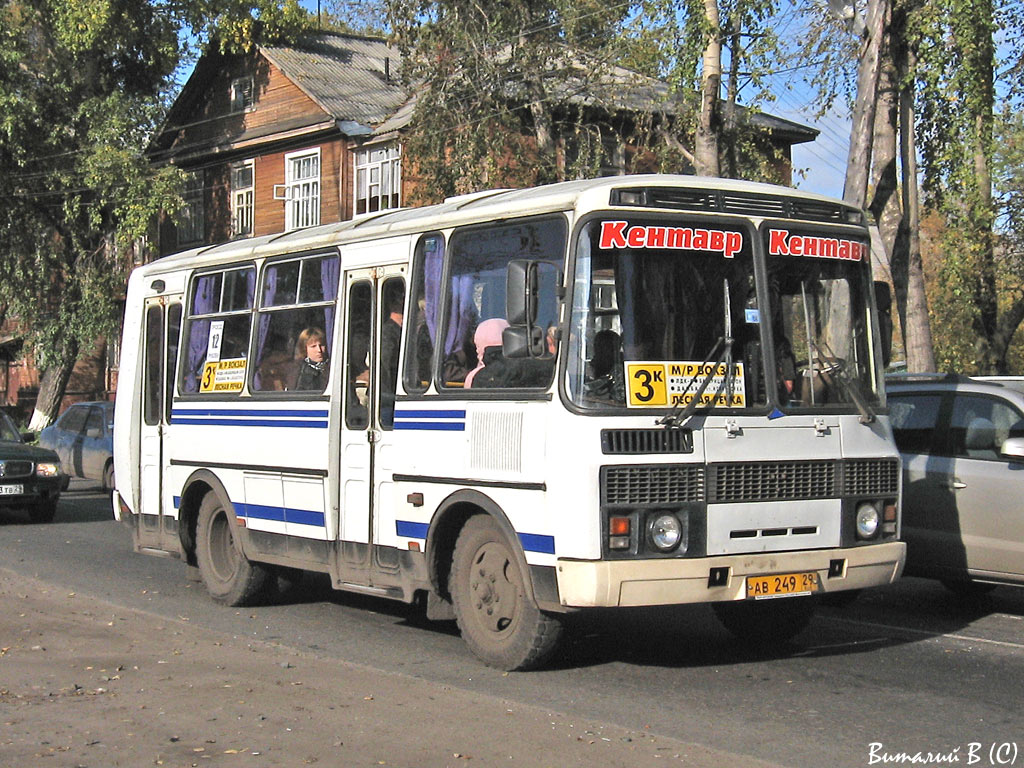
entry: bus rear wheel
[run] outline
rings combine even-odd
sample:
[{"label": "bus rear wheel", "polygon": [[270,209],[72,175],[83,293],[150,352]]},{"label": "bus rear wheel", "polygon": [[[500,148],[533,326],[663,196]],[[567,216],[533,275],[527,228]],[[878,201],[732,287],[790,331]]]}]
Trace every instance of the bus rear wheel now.
[{"label": "bus rear wheel", "polygon": [[738,639],[751,644],[763,646],[773,642],[788,641],[806,628],[817,606],[817,600],[812,597],[792,597],[792,598],[758,601],[729,601],[711,603],[720,622]]},{"label": "bus rear wheel", "polygon": [[231,606],[251,605],[263,601],[271,585],[271,574],[268,568],[248,560],[242,551],[240,542],[235,534],[236,524],[232,516],[214,493],[208,493],[203,499],[198,516],[196,555],[202,581],[214,601]]},{"label": "bus rear wheel", "polygon": [[458,538],[454,552],[450,586],[455,615],[465,641],[475,655],[490,666],[509,671],[534,668],[546,661],[557,647],[563,626],[556,617],[543,613],[526,590],[524,577],[507,538],[492,518],[485,515],[478,515],[467,521]]}]

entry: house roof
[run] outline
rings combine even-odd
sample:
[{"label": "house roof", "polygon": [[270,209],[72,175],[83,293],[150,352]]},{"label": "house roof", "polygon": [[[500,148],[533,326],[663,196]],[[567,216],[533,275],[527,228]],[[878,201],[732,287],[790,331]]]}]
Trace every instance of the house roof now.
[{"label": "house roof", "polygon": [[[223,64],[223,55],[213,51],[204,55],[173,105],[163,128],[154,138],[148,152],[155,161],[186,153],[195,157],[236,151],[249,144],[314,131],[330,130],[352,137],[385,134],[406,127],[412,120],[417,98],[398,82],[399,55],[384,39],[321,31],[308,33],[292,45],[261,45],[257,51],[322,110],[323,116],[306,115],[232,135],[192,145],[187,151],[173,148],[176,133],[187,124],[194,109],[204,98],[209,79]],[[572,54],[572,65],[558,72],[557,91],[566,102],[620,111],[676,114],[681,108],[666,82],[620,67],[592,67]],[[815,140],[818,130],[762,112],[748,111],[751,122],[793,144]]]},{"label": "house roof", "polygon": [[308,35],[293,46],[262,46],[260,50],[282,73],[338,122],[342,132],[352,135],[370,132],[372,126],[383,123],[406,101],[407,93],[397,82],[398,54],[382,39],[322,32]]}]

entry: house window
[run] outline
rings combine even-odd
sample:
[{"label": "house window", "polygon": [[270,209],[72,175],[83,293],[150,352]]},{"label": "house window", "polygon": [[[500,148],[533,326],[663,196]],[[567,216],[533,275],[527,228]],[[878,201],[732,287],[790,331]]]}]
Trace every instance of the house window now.
[{"label": "house window", "polygon": [[247,76],[233,79],[230,86],[230,102],[231,112],[238,112],[243,111],[253,106],[253,80],[251,76]]},{"label": "house window", "polygon": [[286,172],[285,196],[286,204],[286,218],[285,227],[288,231],[300,228],[319,225],[320,221],[320,148],[313,151],[289,154],[285,156]]},{"label": "house window", "polygon": [[395,143],[356,150],[355,155],[355,214],[363,214],[400,207],[401,177],[401,149],[400,144]]},{"label": "house window", "polygon": [[247,160],[241,163],[233,165],[231,171],[232,234],[236,237],[244,237],[253,235],[254,185],[254,160]]},{"label": "house window", "polygon": [[204,193],[203,172],[201,171],[188,175],[183,193],[184,206],[179,212],[177,224],[178,245],[201,242],[204,234]]}]

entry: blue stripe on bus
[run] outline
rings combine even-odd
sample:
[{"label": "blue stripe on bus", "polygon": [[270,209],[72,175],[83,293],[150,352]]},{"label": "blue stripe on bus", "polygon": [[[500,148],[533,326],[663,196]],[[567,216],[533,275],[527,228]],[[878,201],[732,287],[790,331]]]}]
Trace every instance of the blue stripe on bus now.
[{"label": "blue stripe on bus", "polygon": [[401,537],[412,538],[425,539],[430,525],[426,523],[419,523],[408,521],[396,520],[396,534]]},{"label": "blue stripe on bus", "polygon": [[328,428],[328,423],[326,419],[313,421],[285,420],[243,419],[229,419],[178,417],[172,417],[171,424],[178,425],[230,426],[261,427],[288,427],[311,428]]},{"label": "blue stripe on bus", "polygon": [[232,409],[198,408],[191,408],[187,409],[172,409],[172,416],[250,416],[273,417],[286,417],[327,418],[329,412],[325,409],[307,410]]},{"label": "blue stripe on bus", "polygon": [[234,505],[237,516],[248,518],[322,527],[325,527],[325,516],[323,512],[290,508],[241,503],[236,502]]},{"label": "blue stripe on bus", "polygon": [[400,421],[396,419],[392,427],[397,430],[432,431],[465,431],[466,427],[465,422],[433,422],[411,421]]},{"label": "blue stripe on bus", "polygon": [[[520,533],[519,538],[525,551],[547,554],[555,554],[555,541],[553,536],[536,534]],[[426,539],[429,528],[429,524],[400,520],[396,520],[396,533],[399,537],[422,539]]]},{"label": "blue stripe on bus", "polygon": [[466,416],[466,410],[395,410],[395,419],[403,418],[418,419],[428,418],[447,419],[464,419]]},{"label": "blue stripe on bus", "polygon": [[519,533],[519,538],[523,546],[524,550],[541,553],[555,555],[555,541],[553,536],[524,533]]}]

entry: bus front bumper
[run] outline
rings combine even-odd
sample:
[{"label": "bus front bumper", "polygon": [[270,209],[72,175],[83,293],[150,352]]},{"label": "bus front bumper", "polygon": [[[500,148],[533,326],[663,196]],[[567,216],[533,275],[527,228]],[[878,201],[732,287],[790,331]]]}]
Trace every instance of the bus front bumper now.
[{"label": "bus front bumper", "polygon": [[569,608],[643,606],[742,600],[747,597],[747,577],[781,574],[817,573],[818,595],[893,583],[900,575],[905,561],[906,544],[897,541],[869,546],[792,552],[755,553],[690,559],[669,559],[602,561],[559,560],[556,568],[560,603]]}]

